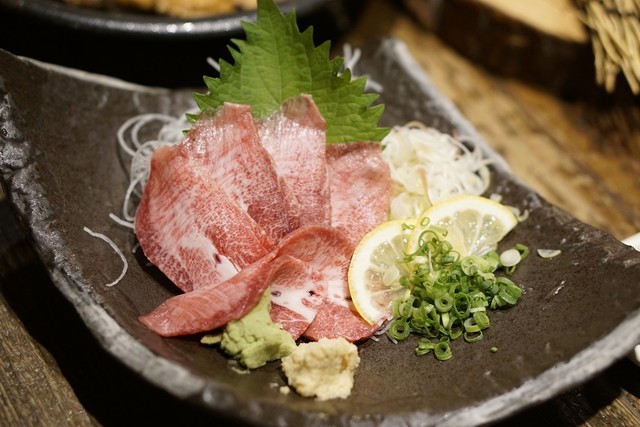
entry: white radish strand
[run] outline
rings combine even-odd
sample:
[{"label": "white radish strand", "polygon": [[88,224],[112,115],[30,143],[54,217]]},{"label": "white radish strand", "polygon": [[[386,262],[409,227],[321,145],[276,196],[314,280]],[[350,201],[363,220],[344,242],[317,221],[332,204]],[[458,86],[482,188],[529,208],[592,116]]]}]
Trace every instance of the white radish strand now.
[{"label": "white radish strand", "polygon": [[455,138],[418,122],[411,122],[404,126],[395,126],[382,142],[384,149],[381,155],[389,165],[394,189],[394,195],[391,202],[390,219],[417,217],[432,204],[458,194],[482,195],[487,190],[490,182],[489,160],[483,157],[480,150],[472,150]]},{"label": "white radish strand", "polygon": [[126,273],[128,269],[128,263],[123,253],[112,240],[105,235],[104,234],[95,232],[84,226],[83,230],[90,235],[94,237],[98,238],[108,243],[119,256],[123,263],[123,267],[121,272],[119,276],[113,281],[105,285],[106,287],[110,287],[115,285],[122,280]]}]

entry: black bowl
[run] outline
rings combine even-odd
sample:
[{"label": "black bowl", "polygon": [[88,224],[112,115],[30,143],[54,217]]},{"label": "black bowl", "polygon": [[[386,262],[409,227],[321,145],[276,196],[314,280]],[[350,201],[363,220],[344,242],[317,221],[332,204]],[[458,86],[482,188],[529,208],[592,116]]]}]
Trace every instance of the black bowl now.
[{"label": "black bowl", "polygon": [[[56,64],[116,77],[140,84],[165,87],[202,86],[202,75],[216,75],[216,71],[208,64],[207,57],[229,59],[228,48],[231,39],[243,37],[241,20],[255,21],[255,12],[242,12],[197,19],[184,19],[119,9],[100,10],[69,5],[60,0],[0,0],[0,47],[12,53]],[[279,4],[284,13],[294,8],[301,30],[313,25],[315,38],[319,41],[334,39],[347,29],[364,2],[359,0],[287,0]]]}]

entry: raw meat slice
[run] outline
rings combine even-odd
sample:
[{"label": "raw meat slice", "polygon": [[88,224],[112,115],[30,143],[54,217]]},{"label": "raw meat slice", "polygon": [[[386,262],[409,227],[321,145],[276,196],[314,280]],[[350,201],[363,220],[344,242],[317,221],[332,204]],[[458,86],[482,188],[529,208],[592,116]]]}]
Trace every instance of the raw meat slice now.
[{"label": "raw meat slice", "polygon": [[363,319],[355,310],[349,298],[348,297],[340,301],[336,301],[326,300],[318,311],[314,320],[306,330],[303,335],[310,340],[317,341],[323,338],[331,338],[342,337],[351,342],[358,342],[370,337],[379,329],[381,325],[371,325]]},{"label": "raw meat slice", "polygon": [[[270,315],[274,323],[280,324],[284,330],[286,330],[292,336],[294,340],[298,340],[306,330],[317,313],[317,306],[309,312],[314,316],[310,318],[307,314],[298,312],[277,304],[272,304],[270,312]],[[322,303],[322,297],[317,297],[318,305]]]},{"label": "raw meat slice", "polygon": [[315,224],[330,225],[331,219],[331,211],[328,174],[326,158],[326,124],[311,97],[306,94],[285,101],[279,111],[264,119],[259,125],[259,133],[264,146],[274,159],[278,175],[284,179],[301,209],[301,225]]},{"label": "raw meat slice", "polygon": [[323,299],[312,322],[304,332],[303,336],[315,341],[321,338],[333,338],[342,337],[353,343],[370,337],[381,325],[371,325],[362,318],[357,312],[351,301],[348,285],[347,274],[354,247],[348,236],[337,228],[331,227],[332,239],[327,239],[323,244],[323,250],[310,251],[308,262],[313,263],[319,280],[324,286],[318,291],[322,293]]},{"label": "raw meat slice", "polygon": [[184,155],[177,146],[159,148],[152,158],[151,172],[136,214],[135,233],[147,258],[181,289],[186,292],[230,278],[239,270],[254,262],[269,252],[273,247],[267,239],[264,232],[247,213],[238,208],[212,178],[203,172],[190,157]]},{"label": "raw meat slice", "polygon": [[287,276],[281,275],[278,281],[271,284],[272,302],[271,316],[274,322],[279,323],[296,339],[300,337],[314,319],[319,308],[324,303],[328,287],[341,286],[346,282],[346,273],[354,248],[345,235],[334,227],[320,226],[305,226],[301,232],[295,232],[288,236],[281,246],[278,252],[278,257],[287,256],[300,262],[295,270],[290,270]]},{"label": "raw meat slice", "polygon": [[[286,309],[281,311],[291,317],[277,317],[273,319],[297,337],[309,324],[313,325],[317,309],[324,310],[324,304],[347,304],[345,294],[339,296],[345,300],[336,300],[335,289],[346,289],[346,273],[353,247],[345,235],[334,227],[320,226],[308,226],[295,230],[284,238],[278,248],[226,281],[169,298],[150,313],[140,317],[140,321],[157,333],[164,336],[186,335],[212,330],[222,326],[231,320],[240,318],[255,305],[264,291],[271,286],[273,308],[277,305]],[[357,325],[354,319],[358,314],[348,311],[338,312],[339,316],[333,319],[334,327],[324,323],[318,325],[319,334],[329,336],[336,332],[345,333],[337,324]],[[347,339],[356,340],[365,337],[347,333]],[[288,302],[285,293],[289,293]]]},{"label": "raw meat slice", "polygon": [[193,157],[217,182],[224,191],[263,228],[274,245],[292,230],[299,227],[299,212],[292,209],[290,202],[291,196],[286,190],[277,174],[273,159],[262,144],[249,105],[226,103],[211,116],[203,115],[195,122],[184,141],[179,146],[185,155]]},{"label": "raw meat slice", "polygon": [[381,156],[381,147],[379,142],[355,142],[347,144],[334,144],[327,147],[327,158],[329,167],[331,203],[332,209],[332,225],[346,233],[355,246],[365,234],[376,226],[386,220],[392,194],[392,185],[389,167]]},{"label": "raw meat slice", "polygon": [[268,286],[268,278],[276,268],[272,263],[275,252],[267,255],[241,271],[229,280],[195,290],[169,298],[151,312],[139,317],[139,321],[158,334],[166,337],[186,335],[217,329],[231,321],[241,318],[255,306]]},{"label": "raw meat slice", "polygon": [[295,258],[287,257],[287,263],[283,265],[279,275],[271,282],[271,296],[272,300],[270,314],[273,321],[279,324],[297,340],[312,322],[323,299],[316,291],[322,284],[315,281],[307,263]]},{"label": "raw meat slice", "polygon": [[391,195],[391,181],[388,167],[380,157],[380,144],[363,142],[325,147],[325,123],[310,96],[300,96],[284,103],[280,111],[256,125],[247,106],[227,103],[212,116],[201,116],[181,145],[158,149],[152,160],[152,171],[136,216],[136,232],[146,256],[186,293],[170,298],[139,320],[162,336],[186,335],[213,330],[245,315],[257,302],[268,287],[272,293],[272,318],[297,338],[302,335],[311,339],[343,337],[353,342],[369,337],[380,325],[370,325],[357,314],[349,298],[347,271],[354,247],[363,235],[385,219]]}]

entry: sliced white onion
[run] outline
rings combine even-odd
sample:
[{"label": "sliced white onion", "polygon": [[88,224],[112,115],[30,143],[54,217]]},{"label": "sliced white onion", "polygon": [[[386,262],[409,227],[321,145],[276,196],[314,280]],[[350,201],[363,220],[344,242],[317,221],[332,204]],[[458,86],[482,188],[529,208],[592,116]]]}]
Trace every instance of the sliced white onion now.
[{"label": "sliced white onion", "polygon": [[521,260],[521,255],[519,251],[515,249],[510,249],[505,251],[500,254],[500,261],[502,265],[506,267],[510,267],[518,264]]},{"label": "sliced white onion", "polygon": [[562,251],[558,249],[538,249],[537,252],[540,257],[547,259],[552,258],[559,255]]}]

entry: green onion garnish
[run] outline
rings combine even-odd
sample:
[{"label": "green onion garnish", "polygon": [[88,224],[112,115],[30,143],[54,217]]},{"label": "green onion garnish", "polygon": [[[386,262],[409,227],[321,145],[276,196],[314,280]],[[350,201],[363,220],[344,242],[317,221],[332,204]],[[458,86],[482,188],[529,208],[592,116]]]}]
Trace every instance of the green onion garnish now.
[{"label": "green onion garnish", "polygon": [[[447,232],[441,228],[429,227],[419,238],[419,249],[405,257],[404,261],[411,266],[411,277],[401,276],[400,283],[410,290],[408,297],[394,301],[392,306],[393,318],[387,331],[388,337],[395,342],[405,340],[412,334],[421,336],[415,351],[416,355],[424,355],[433,351],[436,359],[443,361],[452,358],[451,341],[461,337],[470,343],[482,340],[483,332],[491,325],[487,309],[501,309],[515,306],[522,295],[522,289],[510,278],[516,267],[529,253],[527,246],[519,244],[509,250],[506,265],[501,262],[501,257],[495,250],[481,256],[473,255],[461,258],[445,238]],[[494,346],[491,351],[498,351]]]}]

